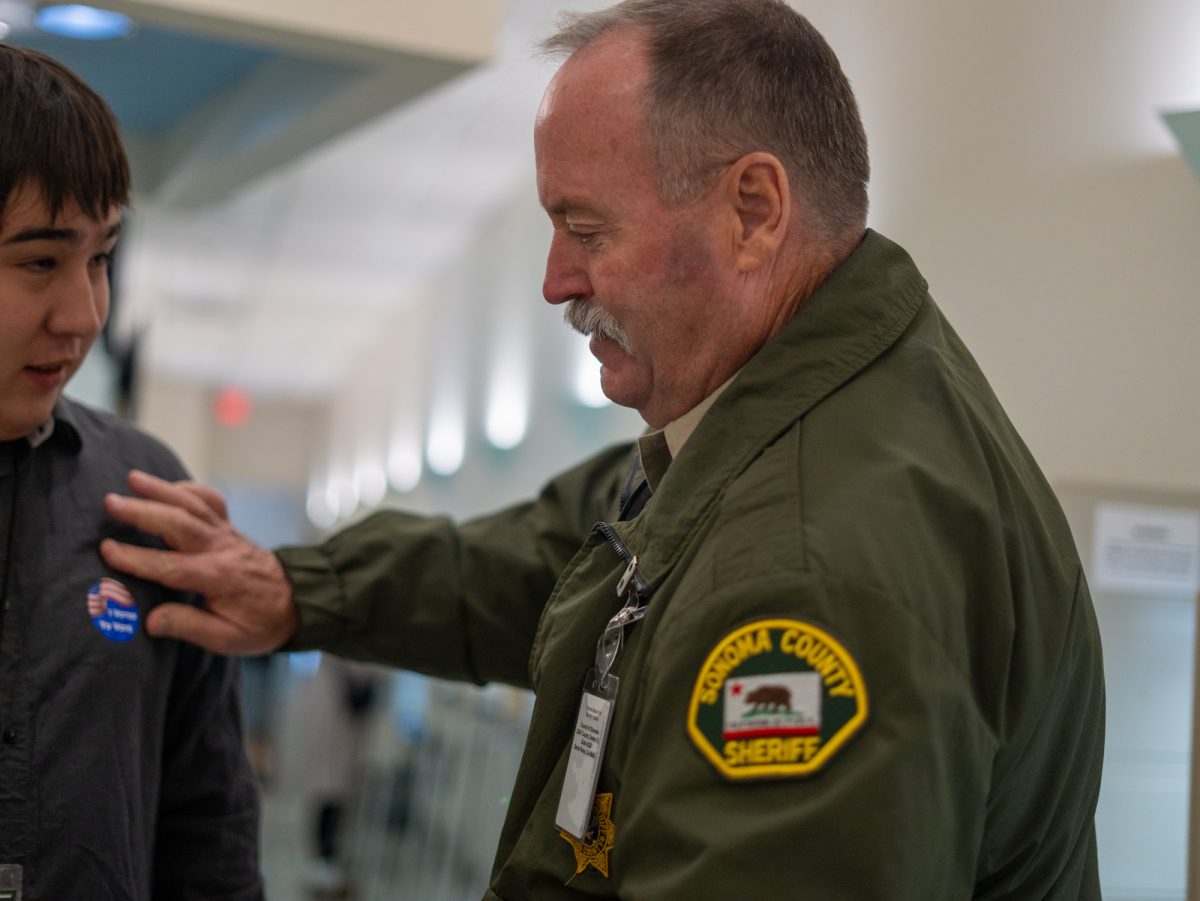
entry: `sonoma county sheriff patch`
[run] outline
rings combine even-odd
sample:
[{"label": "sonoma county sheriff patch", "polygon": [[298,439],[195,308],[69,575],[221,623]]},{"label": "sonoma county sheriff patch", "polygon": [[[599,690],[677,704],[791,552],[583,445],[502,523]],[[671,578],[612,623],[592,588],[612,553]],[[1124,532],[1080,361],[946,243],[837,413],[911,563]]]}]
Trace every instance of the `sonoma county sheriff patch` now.
[{"label": "sonoma county sheriff patch", "polygon": [[745,625],[725,636],[710,653],[697,676],[688,713],[687,733],[703,755],[724,775],[733,779],[804,775],[819,771],[865,722],[868,710],[867,690],[855,660],[837,640],[813,625],[794,619],[765,619]]}]

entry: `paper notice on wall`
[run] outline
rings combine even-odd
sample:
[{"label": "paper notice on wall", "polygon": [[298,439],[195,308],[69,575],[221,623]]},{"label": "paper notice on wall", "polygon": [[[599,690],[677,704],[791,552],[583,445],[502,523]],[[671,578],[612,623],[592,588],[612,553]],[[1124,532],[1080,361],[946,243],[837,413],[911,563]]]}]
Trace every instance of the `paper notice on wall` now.
[{"label": "paper notice on wall", "polygon": [[1200,513],[1177,508],[1101,503],[1096,508],[1094,536],[1092,586],[1094,590],[1194,594],[1200,587]]}]

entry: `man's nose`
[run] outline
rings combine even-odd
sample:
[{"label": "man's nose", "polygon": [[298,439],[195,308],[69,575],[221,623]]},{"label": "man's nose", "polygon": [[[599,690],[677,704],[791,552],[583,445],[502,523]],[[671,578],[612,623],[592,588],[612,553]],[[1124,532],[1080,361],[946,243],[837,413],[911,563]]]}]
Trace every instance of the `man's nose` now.
[{"label": "man's nose", "polygon": [[48,328],[52,333],[70,336],[94,337],[102,326],[107,307],[108,289],[107,272],[94,270],[90,267],[80,267],[64,273],[64,277],[57,287],[57,292],[48,321]]},{"label": "man's nose", "polygon": [[577,298],[590,298],[593,293],[587,273],[579,258],[580,248],[570,246],[571,238],[558,232],[552,239],[546,265],[546,270],[543,285],[543,296],[550,304],[559,304]]}]

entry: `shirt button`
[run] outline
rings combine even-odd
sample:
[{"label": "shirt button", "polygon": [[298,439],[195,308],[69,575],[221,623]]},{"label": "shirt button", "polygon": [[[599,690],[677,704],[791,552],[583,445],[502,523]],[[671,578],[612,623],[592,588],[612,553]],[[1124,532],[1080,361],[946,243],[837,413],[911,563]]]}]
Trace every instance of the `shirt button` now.
[{"label": "shirt button", "polygon": [[7,744],[12,744],[16,743],[18,736],[17,730],[12,727],[6,727],[3,732],[3,741]]}]

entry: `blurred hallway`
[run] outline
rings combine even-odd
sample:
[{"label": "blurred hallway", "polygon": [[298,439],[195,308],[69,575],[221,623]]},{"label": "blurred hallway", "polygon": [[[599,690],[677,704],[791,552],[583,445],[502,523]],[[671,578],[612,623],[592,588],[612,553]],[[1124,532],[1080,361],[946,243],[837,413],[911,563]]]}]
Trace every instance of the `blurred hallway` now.
[{"label": "blurred hallway", "polygon": [[[380,693],[364,724],[361,766],[357,766],[340,844],[345,853],[336,870],[319,864],[315,852],[315,810],[312,772],[305,764],[304,737],[328,724],[313,723],[306,701],[312,695],[315,661],[311,655],[299,655],[290,662],[281,657],[272,663],[281,669],[276,706],[275,773],[264,788],[263,865],[269,901],[323,901],[346,897],[366,901],[476,901],[483,893],[525,735],[532,696],[504,687],[482,689],[431,680],[409,674],[382,674]],[[337,875],[349,876],[343,892]]]}]

